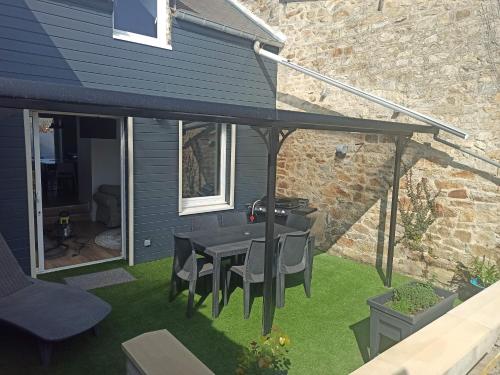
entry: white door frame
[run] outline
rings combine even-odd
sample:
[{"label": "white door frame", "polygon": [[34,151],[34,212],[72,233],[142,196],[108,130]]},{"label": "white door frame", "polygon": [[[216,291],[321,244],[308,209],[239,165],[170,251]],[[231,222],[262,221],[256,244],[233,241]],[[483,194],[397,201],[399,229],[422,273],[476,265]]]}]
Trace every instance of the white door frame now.
[{"label": "white door frame", "polygon": [[[133,199],[129,196],[133,193],[133,189],[127,189],[126,183],[128,174],[132,173],[130,166],[127,171],[126,164],[127,153],[131,154],[132,143],[127,141],[125,127],[131,125],[131,119],[113,116],[93,114],[51,111],[27,110],[23,110],[25,134],[28,195],[28,203],[31,267],[32,278],[38,274],[47,273],[67,269],[112,261],[120,259],[126,259],[128,252],[129,263],[133,261],[133,244],[129,242],[131,229],[130,222],[127,218],[127,203],[133,206]],[[111,118],[116,120],[120,130],[120,154],[121,212],[122,240],[122,251],[121,256],[112,258],[45,270],[44,261],[43,226],[43,211],[41,177],[39,129],[39,117],[39,113],[66,115],[85,117],[92,117]],[[35,175],[33,176],[32,167],[33,161],[35,165]],[[133,207],[129,206],[129,211],[133,213]],[[35,180],[35,189],[33,189],[33,177]],[[36,255],[38,249],[38,268]]]},{"label": "white door frame", "polygon": [[38,259],[38,273],[45,271],[44,260],[43,214],[43,201],[42,197],[41,174],[40,145],[39,122],[39,117],[37,112],[33,112],[31,117],[32,117],[33,150],[34,164],[35,192],[34,196],[35,202],[36,239]]},{"label": "white door frame", "polygon": [[29,110],[23,110],[25,144],[26,160],[26,175],[28,199],[27,203],[28,207],[28,225],[29,229],[30,261],[30,273],[32,278],[36,277],[37,270],[36,263],[36,259],[35,220],[35,210],[33,182],[33,170],[32,149],[33,145],[32,132],[33,127],[32,124],[32,118]]}]

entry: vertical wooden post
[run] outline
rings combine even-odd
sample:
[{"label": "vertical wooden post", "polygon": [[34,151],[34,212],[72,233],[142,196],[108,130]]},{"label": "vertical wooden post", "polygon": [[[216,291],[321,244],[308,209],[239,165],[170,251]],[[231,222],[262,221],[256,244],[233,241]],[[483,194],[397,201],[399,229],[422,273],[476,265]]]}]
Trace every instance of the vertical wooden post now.
[{"label": "vertical wooden post", "polygon": [[401,136],[396,137],[396,147],[394,167],[392,200],[391,205],[390,225],[389,232],[388,253],[385,283],[386,287],[391,287],[392,282],[393,262],[395,242],[396,223],[398,208],[400,172],[401,159],[405,144],[405,139]]},{"label": "vertical wooden post", "polygon": [[279,150],[279,134],[280,130],[277,126],[269,129],[268,150],[268,162],[267,185],[266,223],[265,238],[266,243],[265,250],[264,279],[263,302],[263,316],[262,331],[263,335],[269,334],[271,331],[275,306],[273,274],[273,265],[275,261],[274,237],[275,209],[276,174],[277,162],[277,157]]}]

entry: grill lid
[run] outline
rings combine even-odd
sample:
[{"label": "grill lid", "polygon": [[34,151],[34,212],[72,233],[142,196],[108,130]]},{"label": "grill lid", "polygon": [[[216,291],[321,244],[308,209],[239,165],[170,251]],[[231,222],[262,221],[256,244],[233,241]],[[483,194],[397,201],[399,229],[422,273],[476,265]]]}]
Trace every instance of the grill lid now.
[{"label": "grill lid", "polygon": [[[308,207],[308,199],[295,197],[275,197],[275,207],[281,209],[293,209],[303,207]],[[260,206],[266,206],[267,202],[267,198],[268,197],[264,196],[257,205]]]}]

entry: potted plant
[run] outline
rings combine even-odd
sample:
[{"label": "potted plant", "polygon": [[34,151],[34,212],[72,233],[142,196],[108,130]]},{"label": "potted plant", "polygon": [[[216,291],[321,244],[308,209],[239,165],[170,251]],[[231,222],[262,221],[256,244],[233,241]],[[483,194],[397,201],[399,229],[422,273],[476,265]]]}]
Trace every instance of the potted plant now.
[{"label": "potted plant", "polygon": [[236,369],[236,375],[286,375],[291,365],[288,355],[290,343],[290,338],[277,327],[273,327],[270,334],[260,338],[259,342],[253,341],[243,351],[239,358],[238,365]]},{"label": "potted plant", "polygon": [[390,291],[384,294],[368,299],[367,302],[370,307],[370,353],[372,358],[378,355],[381,334],[395,341],[400,341],[422,328],[447,312],[451,309],[456,298],[457,294],[431,285],[430,283],[416,282],[411,282]]},{"label": "potted plant", "polygon": [[451,283],[456,286],[460,300],[466,300],[483,290],[485,288],[493,284],[500,279],[500,268],[492,261],[483,256],[482,258],[478,257],[475,257],[472,262],[467,265],[460,262],[457,263],[455,274]]},{"label": "potted plant", "polygon": [[482,259],[475,257],[471,265],[470,269],[471,269],[470,273],[471,277],[469,281],[471,285],[479,290],[479,291],[491,285],[500,280],[500,270],[495,263],[487,259],[483,255]]}]

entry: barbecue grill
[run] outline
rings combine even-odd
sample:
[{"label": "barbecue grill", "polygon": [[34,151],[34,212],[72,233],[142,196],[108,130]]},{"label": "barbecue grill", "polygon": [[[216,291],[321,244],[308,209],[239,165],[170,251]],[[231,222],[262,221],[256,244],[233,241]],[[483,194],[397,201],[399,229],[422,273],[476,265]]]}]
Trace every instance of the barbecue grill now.
[{"label": "barbecue grill", "polygon": [[[305,216],[317,210],[316,208],[310,207],[308,199],[295,197],[275,197],[275,219],[277,224],[285,224],[287,216],[291,213],[303,215]],[[264,197],[254,202],[250,208],[251,215],[255,217],[255,222],[261,222],[265,221],[267,212],[266,213],[267,197]]]}]

